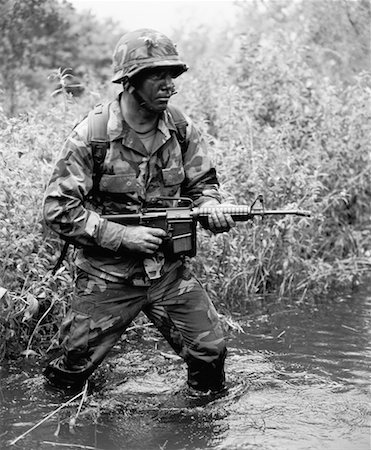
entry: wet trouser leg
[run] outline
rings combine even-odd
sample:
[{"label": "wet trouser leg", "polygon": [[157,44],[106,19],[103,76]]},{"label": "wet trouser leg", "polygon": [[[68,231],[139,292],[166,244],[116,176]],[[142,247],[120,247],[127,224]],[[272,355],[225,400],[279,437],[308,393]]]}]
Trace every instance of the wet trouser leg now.
[{"label": "wet trouser leg", "polygon": [[59,341],[62,352],[60,356],[49,362],[44,373],[49,380],[59,385],[69,385],[74,386],[83,384],[103,360],[107,354],[117,342],[127,327],[140,312],[145,302],[146,296],[143,288],[136,288],[118,283],[113,283],[78,270],[75,285],[71,308],[62,323],[59,335]]},{"label": "wet trouser leg", "polygon": [[216,390],[222,389],[224,385],[224,362],[226,351],[223,335],[216,311],[207,295],[196,280],[190,276],[187,269],[181,268],[174,271],[149,287],[135,287],[124,284],[108,282],[80,271],[77,277],[72,307],[62,324],[60,338],[63,355],[50,362],[45,372],[49,379],[59,384],[74,385],[83,383],[101,362],[118,340],[127,327],[138,314],[142,310],[162,333],[176,352],[183,357],[188,366],[188,384],[196,389],[205,391],[209,389]]},{"label": "wet trouser leg", "polygon": [[192,388],[203,391],[219,391],[223,389],[225,384],[224,363],[226,355],[226,348],[223,333],[216,310],[205,291],[200,285],[190,274],[188,269],[180,270],[180,276],[175,282],[167,286],[165,290],[156,292],[152,302],[143,309],[148,318],[152,321],[167,340],[174,350],[178,354],[184,359],[188,367],[188,383]]}]

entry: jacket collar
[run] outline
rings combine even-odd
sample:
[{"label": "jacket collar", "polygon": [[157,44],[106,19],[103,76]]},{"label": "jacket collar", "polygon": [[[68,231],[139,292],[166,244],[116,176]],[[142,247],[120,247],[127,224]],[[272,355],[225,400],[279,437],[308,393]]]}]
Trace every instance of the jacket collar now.
[{"label": "jacket collar", "polygon": [[[109,116],[107,124],[107,136],[111,142],[118,139],[123,137],[128,134],[129,130],[131,130],[127,123],[125,121],[122,115],[120,105],[120,95],[110,103],[109,110]],[[157,129],[162,132],[166,140],[171,137],[170,131],[176,131],[176,126],[170,114],[169,114],[167,110],[161,114],[158,124]]]}]

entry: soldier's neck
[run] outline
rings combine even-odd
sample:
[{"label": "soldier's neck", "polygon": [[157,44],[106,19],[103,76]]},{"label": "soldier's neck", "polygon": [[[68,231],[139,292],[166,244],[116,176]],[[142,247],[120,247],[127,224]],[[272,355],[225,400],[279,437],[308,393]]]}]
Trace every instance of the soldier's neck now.
[{"label": "soldier's neck", "polygon": [[124,91],[121,96],[120,103],[121,111],[124,119],[131,128],[140,133],[145,133],[150,131],[156,127],[158,122],[159,117],[159,113],[152,112],[140,106],[136,99],[130,94]]}]

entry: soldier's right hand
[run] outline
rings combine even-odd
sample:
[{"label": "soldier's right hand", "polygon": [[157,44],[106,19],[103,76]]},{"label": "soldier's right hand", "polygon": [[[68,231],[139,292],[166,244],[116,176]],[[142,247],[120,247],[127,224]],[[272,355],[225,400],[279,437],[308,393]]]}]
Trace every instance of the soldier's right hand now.
[{"label": "soldier's right hand", "polygon": [[163,240],[166,236],[166,232],[160,228],[154,228],[142,226],[131,226],[127,225],[125,228],[122,239],[121,244],[122,247],[130,251],[136,252],[140,252],[148,255],[152,255],[157,251]]}]

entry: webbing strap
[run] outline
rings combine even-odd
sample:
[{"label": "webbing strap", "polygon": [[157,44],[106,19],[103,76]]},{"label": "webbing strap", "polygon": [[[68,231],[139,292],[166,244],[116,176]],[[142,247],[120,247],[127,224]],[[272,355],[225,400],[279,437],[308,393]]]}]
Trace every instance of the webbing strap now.
[{"label": "webbing strap", "polygon": [[90,111],[88,115],[88,142],[108,142],[107,129],[108,115],[109,107],[110,103],[96,105],[93,110]]},{"label": "webbing strap", "polygon": [[107,150],[109,146],[109,141],[107,133],[107,128],[109,105],[111,104],[108,103],[104,104],[99,104],[94,107],[95,108],[88,113],[88,141],[91,145],[93,161],[93,185],[92,194],[94,195],[99,192],[99,184],[102,174],[102,166],[106,156]]},{"label": "webbing strap", "polygon": [[183,113],[179,109],[172,105],[168,105],[168,111],[172,117],[177,130],[177,139],[181,147],[182,154],[184,154],[187,148],[187,129],[188,123]]}]

